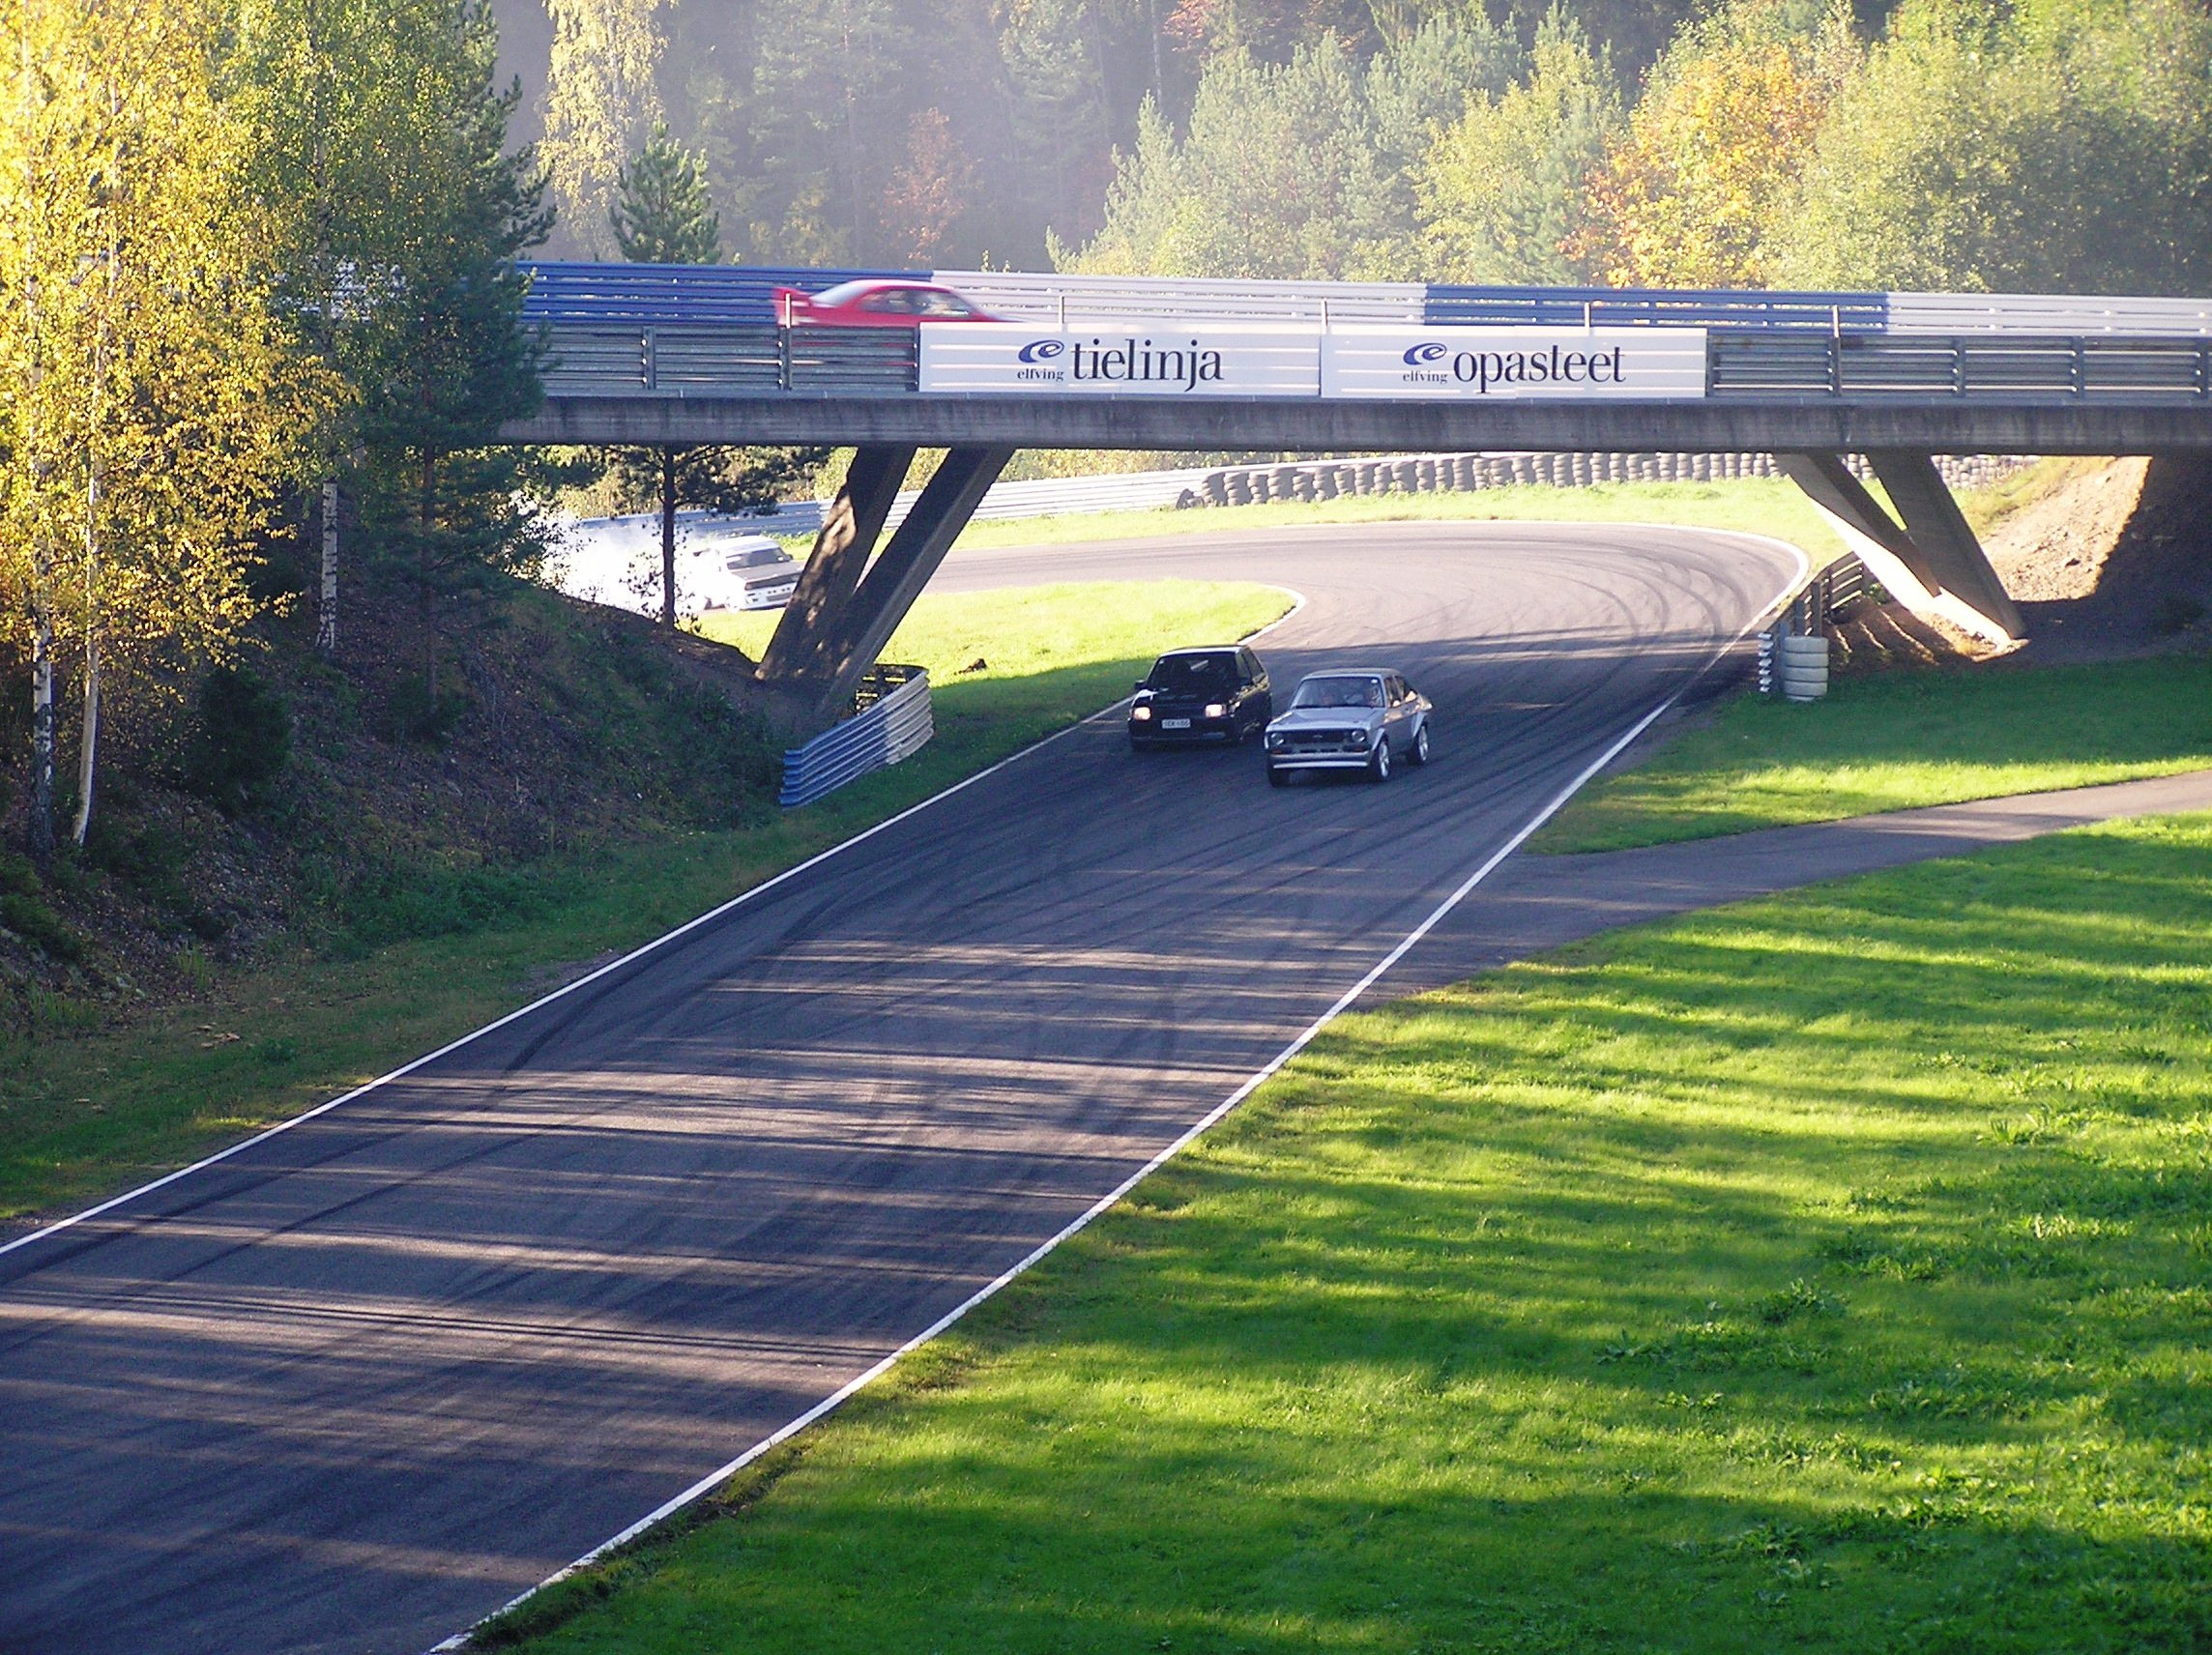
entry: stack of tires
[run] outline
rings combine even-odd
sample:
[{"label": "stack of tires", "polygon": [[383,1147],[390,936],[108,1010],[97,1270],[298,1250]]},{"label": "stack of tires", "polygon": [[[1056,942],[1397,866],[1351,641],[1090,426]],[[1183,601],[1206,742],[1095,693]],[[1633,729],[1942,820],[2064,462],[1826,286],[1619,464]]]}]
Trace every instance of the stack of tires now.
[{"label": "stack of tires", "polygon": [[1795,702],[1808,702],[1822,698],[1827,691],[1829,641],[1827,636],[1785,634],[1779,638],[1776,660],[1778,687],[1785,699]]}]

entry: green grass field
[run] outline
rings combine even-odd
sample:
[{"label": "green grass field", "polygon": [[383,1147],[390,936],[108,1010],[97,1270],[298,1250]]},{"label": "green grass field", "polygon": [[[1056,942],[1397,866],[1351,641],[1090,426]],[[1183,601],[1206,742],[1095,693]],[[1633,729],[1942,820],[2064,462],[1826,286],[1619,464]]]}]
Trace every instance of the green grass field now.
[{"label": "green grass field", "polygon": [[[1164,644],[1242,636],[1289,608],[1281,591],[1251,585],[1179,582],[1077,586],[920,602],[892,649],[946,673],[933,691],[939,735],[919,755],[804,810],[721,830],[670,835],[588,861],[556,857],[518,870],[509,916],[463,934],[408,941],[341,960],[291,949],[260,970],[211,982],[202,1001],[103,1029],[104,1010],[57,1002],[43,1009],[48,1026],[78,1018],[83,1031],[0,1039],[0,1219],[61,1209],[190,1160],[422,1054],[547,991],[547,966],[631,947],[1118,699]],[[952,669],[987,653],[992,670],[961,678]]]},{"label": "green grass field", "polygon": [[1748,694],[1725,703],[1705,723],[1675,736],[1647,762],[1588,788],[1530,843],[1540,853],[1601,851],[1932,804],[2109,782],[2212,767],[2212,656],[2171,655],[2093,665],[2031,669],[1996,664],[1952,670],[1837,678],[1824,701],[1801,705]]},{"label": "green grass field", "polygon": [[713,1516],[540,1601],[536,1652],[1177,1651],[2180,1652],[2212,1642],[2212,819],[2114,827],[1854,881],[1619,935],[1340,1024],[1222,1128],[904,1372],[770,1461]]}]

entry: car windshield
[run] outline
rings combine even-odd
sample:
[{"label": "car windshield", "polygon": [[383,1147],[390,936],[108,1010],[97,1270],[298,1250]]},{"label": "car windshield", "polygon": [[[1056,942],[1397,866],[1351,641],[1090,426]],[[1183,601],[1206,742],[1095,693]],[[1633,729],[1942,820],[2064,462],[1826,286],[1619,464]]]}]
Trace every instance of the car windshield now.
[{"label": "car windshield", "polygon": [[827,307],[839,307],[850,304],[874,287],[875,283],[865,280],[850,280],[821,291],[811,296],[811,303]]},{"label": "car windshield", "polygon": [[725,560],[725,566],[732,570],[781,564],[790,561],[787,554],[780,547],[771,544],[740,547],[729,552]]},{"label": "car windshield", "polygon": [[1364,676],[1310,677],[1299,685],[1293,703],[1294,708],[1382,708],[1384,704],[1381,679]]},{"label": "car windshield", "polygon": [[1217,693],[1234,685],[1237,680],[1237,664],[1234,654],[1223,653],[1199,654],[1170,654],[1159,658],[1147,682],[1149,687],[1156,691],[1197,694]]}]

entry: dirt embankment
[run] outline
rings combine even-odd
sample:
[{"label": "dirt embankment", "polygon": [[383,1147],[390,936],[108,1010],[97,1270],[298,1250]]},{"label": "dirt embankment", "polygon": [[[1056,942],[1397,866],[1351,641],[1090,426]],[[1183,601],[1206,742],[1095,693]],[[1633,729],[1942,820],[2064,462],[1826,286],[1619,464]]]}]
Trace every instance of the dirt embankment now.
[{"label": "dirt embankment", "polygon": [[2212,462],[2185,458],[2053,462],[2046,485],[1995,519],[1982,537],[1991,559],[2028,622],[2029,643],[2018,658],[2035,662],[2088,660],[2212,645]]}]

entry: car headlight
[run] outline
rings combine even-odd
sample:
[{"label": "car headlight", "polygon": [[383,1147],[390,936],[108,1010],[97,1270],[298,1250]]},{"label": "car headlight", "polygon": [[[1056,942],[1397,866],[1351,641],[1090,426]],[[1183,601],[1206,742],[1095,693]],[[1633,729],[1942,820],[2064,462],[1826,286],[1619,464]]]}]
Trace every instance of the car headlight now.
[{"label": "car headlight", "polygon": [[1219,719],[1226,716],[1228,710],[1225,704],[1219,702],[1207,704],[1204,710],[1204,716],[1209,719]]},{"label": "car headlight", "polygon": [[1286,738],[1281,732],[1269,732],[1266,739],[1267,746],[1271,748],[1281,748],[1285,743]]},{"label": "car headlight", "polygon": [[1152,713],[1152,709],[1148,705],[1137,705],[1132,707],[1130,716],[1132,720],[1143,721],[1150,720]]},{"label": "car headlight", "polygon": [[1364,749],[1372,743],[1373,733],[1364,729],[1356,729],[1348,733],[1348,741],[1352,747]]}]

